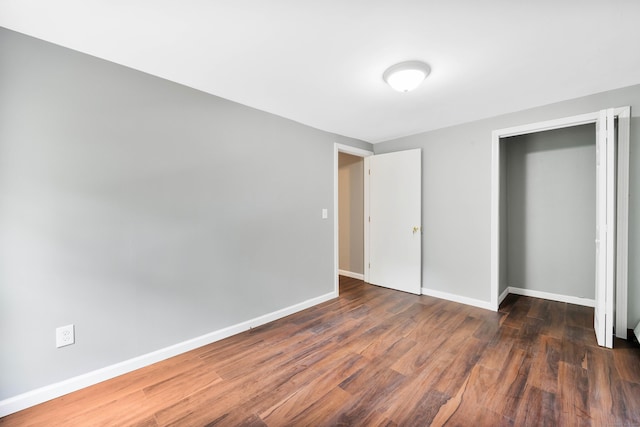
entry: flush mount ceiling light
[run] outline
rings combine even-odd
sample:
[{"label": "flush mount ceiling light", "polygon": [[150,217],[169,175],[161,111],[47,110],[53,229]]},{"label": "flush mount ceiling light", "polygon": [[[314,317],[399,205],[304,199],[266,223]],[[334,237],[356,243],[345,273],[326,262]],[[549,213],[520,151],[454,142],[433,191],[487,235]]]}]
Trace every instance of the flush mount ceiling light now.
[{"label": "flush mount ceiling light", "polygon": [[430,68],[427,64],[420,61],[406,61],[389,67],[383,74],[383,78],[386,83],[394,89],[400,92],[407,92],[412,90],[419,86],[422,81],[430,74]]}]

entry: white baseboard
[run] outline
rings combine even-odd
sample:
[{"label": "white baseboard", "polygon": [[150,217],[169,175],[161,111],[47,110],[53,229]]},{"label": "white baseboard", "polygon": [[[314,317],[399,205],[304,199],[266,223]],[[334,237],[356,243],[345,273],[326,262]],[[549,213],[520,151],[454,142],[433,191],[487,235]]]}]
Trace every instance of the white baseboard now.
[{"label": "white baseboard", "polygon": [[498,306],[502,303],[507,296],[508,296],[510,288],[508,287],[499,295],[498,302]]},{"label": "white baseboard", "polygon": [[561,302],[569,303],[584,306],[591,307],[595,307],[595,300],[591,299],[578,297],[565,295],[533,290],[514,287],[508,287],[507,289],[508,293],[511,293],[519,295],[528,296],[544,299]]},{"label": "white baseboard", "polygon": [[[591,299],[577,297],[532,290],[513,287],[507,287],[500,295],[498,299],[498,306],[510,293],[524,296],[528,296],[555,301],[563,302],[590,307],[595,307],[595,300]],[[422,295],[427,295],[451,301],[490,310],[493,310],[490,302],[475,299],[458,295],[430,289],[426,288],[421,288]],[[640,326],[637,331],[640,333]]]},{"label": "white baseboard", "polygon": [[161,361],[253,328],[290,315],[334,298],[338,296],[335,291],[276,311],[186,341],[149,353],[112,365],[56,383],[46,386],[0,401],[0,417],[5,416],[64,395]]},{"label": "white baseboard", "polygon": [[364,274],[351,272],[349,271],[339,269],[338,271],[339,275],[356,279],[363,280],[364,280]]},{"label": "white baseboard", "polygon": [[490,302],[462,296],[426,288],[422,287],[421,292],[422,294],[463,304],[478,307],[480,308],[494,311],[491,306]]}]

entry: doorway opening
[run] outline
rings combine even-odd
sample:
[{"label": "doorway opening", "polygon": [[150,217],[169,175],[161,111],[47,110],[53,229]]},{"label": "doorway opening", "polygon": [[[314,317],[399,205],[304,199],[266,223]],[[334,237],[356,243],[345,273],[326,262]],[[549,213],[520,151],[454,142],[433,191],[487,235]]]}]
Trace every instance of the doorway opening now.
[{"label": "doorway opening", "polygon": [[[597,180],[591,181],[596,184],[596,202],[591,212],[596,211],[596,223],[601,226],[595,234],[597,252],[594,303],[598,343],[605,342],[603,337],[607,335],[606,346],[612,344],[614,315],[616,335],[626,339],[627,309],[627,252],[628,232],[629,130],[630,106],[598,112],[493,131],[492,139],[491,240],[491,306],[495,310],[510,291],[506,266],[507,225],[504,219],[508,218],[506,199],[508,194],[506,182],[506,164],[509,153],[505,145],[515,137],[548,131],[590,125],[590,129],[597,130],[596,135]],[[608,326],[599,328],[598,323]]]},{"label": "doorway opening", "polygon": [[364,158],[340,152],[338,162],[338,215],[337,220],[339,233],[339,260],[338,271],[340,275],[364,281],[364,232],[365,228],[364,215]]},{"label": "doorway opening", "polygon": [[[364,188],[364,157],[373,156],[373,152],[341,144],[335,143],[334,148],[334,281],[334,290],[336,297],[339,293],[339,274],[364,280],[365,246],[368,231],[364,221],[365,217],[364,207],[366,203],[366,194]],[[347,191],[340,192],[341,177]],[[362,203],[362,210],[357,209],[361,199]],[[360,220],[356,217],[362,212]],[[360,179],[356,176],[361,171]],[[341,229],[341,219],[344,220]],[[363,240],[359,243],[360,235]],[[341,171],[341,162],[343,167]]]}]

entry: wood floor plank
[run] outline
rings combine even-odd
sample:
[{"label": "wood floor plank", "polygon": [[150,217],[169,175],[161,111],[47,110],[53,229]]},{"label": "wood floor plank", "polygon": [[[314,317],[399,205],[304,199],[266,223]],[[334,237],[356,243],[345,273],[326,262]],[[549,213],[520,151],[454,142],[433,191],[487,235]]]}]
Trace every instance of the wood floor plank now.
[{"label": "wood floor plank", "polygon": [[483,321],[479,327],[475,330],[473,334],[474,338],[491,343],[493,342],[500,332],[501,328],[501,319],[502,315],[498,313],[498,315],[488,321]]},{"label": "wood floor plank", "polygon": [[640,396],[640,385],[634,382],[622,381],[619,390],[622,391],[618,393],[616,397],[620,399],[617,403],[615,412],[621,426],[625,424],[639,426],[640,424],[640,408],[638,405],[638,396]]},{"label": "wood floor plank", "polygon": [[567,304],[566,309],[566,324],[569,326],[575,326],[584,328],[591,329],[593,325],[593,317],[594,313],[592,308],[571,304]]},{"label": "wood floor plank", "polygon": [[588,360],[589,402],[590,415],[594,425],[605,425],[612,422],[612,416],[615,412],[614,406],[619,395],[616,389],[620,384],[620,378],[613,361],[613,352],[595,348],[589,348],[587,356]]},{"label": "wood floor plank", "polygon": [[486,351],[481,356],[478,363],[488,368],[498,370],[502,368],[505,364],[520,332],[519,329],[504,325],[489,344]]},{"label": "wood floor plank", "polygon": [[557,386],[558,368],[561,356],[562,346],[562,342],[555,338],[543,335],[541,335],[537,338],[540,349],[534,357],[531,371],[535,374],[529,376],[527,383],[531,386],[536,388],[541,391],[547,392],[553,394],[557,393]]},{"label": "wood floor plank", "polygon": [[[435,397],[440,404],[443,404],[452,396],[446,395],[434,389],[434,385],[438,380],[449,365],[451,361],[449,352],[443,352],[441,357],[435,353],[428,359],[421,369],[410,376],[405,377],[409,379],[402,387],[401,391],[387,398],[385,413],[386,417],[401,424],[401,421],[406,419],[410,414],[417,414],[423,412],[429,404],[425,400]],[[428,411],[431,416],[435,416],[437,409],[433,412],[433,408]]]},{"label": "wood floor plank", "polygon": [[[415,345],[415,341],[404,337],[403,330],[406,326],[412,323],[411,319],[407,318],[403,319],[394,316],[394,322],[391,322],[391,327],[385,332],[380,334],[377,339],[368,345],[359,352],[362,356],[372,359],[388,354],[390,349],[402,342],[404,350],[401,354],[405,354],[408,351]],[[397,325],[393,327],[393,323],[397,323]]]},{"label": "wood floor plank", "polygon": [[509,306],[508,314],[503,321],[503,325],[512,327],[520,329],[526,319],[529,312],[531,308],[531,298],[527,297],[517,296],[512,301],[512,302]]},{"label": "wood floor plank", "polygon": [[519,329],[519,332],[515,338],[515,342],[514,345],[525,350],[528,353],[534,355],[538,352],[539,348],[537,341],[537,339],[540,335],[544,321],[540,319],[529,317],[525,317]]},{"label": "wood floor plank", "polygon": [[565,320],[567,303],[545,300],[538,300],[547,307],[545,321],[540,331],[541,335],[549,336],[558,339],[563,339],[566,322]]},{"label": "wood floor plank", "polygon": [[587,343],[582,342],[568,339],[564,339],[562,342],[561,361],[572,365],[581,367],[586,368],[588,363],[587,356],[587,351],[589,347]]},{"label": "wood floor plank", "polygon": [[351,396],[349,404],[344,406],[340,414],[337,418],[337,425],[357,425],[367,418],[370,413],[374,411],[383,411],[387,409],[388,401],[387,396],[394,394],[400,389],[401,385],[407,381],[406,377],[387,367],[378,367],[380,369],[362,369],[340,384],[339,387],[348,392]]},{"label": "wood floor plank", "polygon": [[616,369],[619,373],[621,378],[626,381],[633,382],[640,385],[640,353],[635,349],[621,349],[618,351],[613,352],[613,358]]},{"label": "wood floor plank", "polygon": [[459,426],[468,425],[471,419],[474,425],[481,426],[513,426],[513,421],[489,408],[492,399],[496,397],[490,392],[498,382],[500,373],[494,370],[488,369],[480,365],[475,365],[467,379],[453,397],[442,406],[433,421],[433,425],[450,425]]},{"label": "wood floor plank", "polygon": [[440,329],[436,328],[426,328],[425,333],[420,335],[421,338],[417,338],[414,334],[409,335],[407,338],[415,342],[429,342],[430,346],[417,345],[411,348],[397,359],[391,367],[395,370],[407,376],[415,374],[417,372],[424,370],[426,366],[429,362],[433,353],[440,349],[449,336]]},{"label": "wood floor plank", "polygon": [[0,426],[108,426],[117,425],[148,426],[333,426],[427,426],[640,425],[640,349],[617,339],[612,350],[597,347],[592,327],[593,312],[591,308],[509,294],[497,313],[426,296],[417,296],[365,284],[359,280],[340,277],[340,297],[251,330],[0,419]]},{"label": "wood floor plank", "polygon": [[172,399],[178,399],[185,398],[193,394],[197,393],[202,389],[211,387],[218,383],[224,381],[215,371],[208,369],[203,363],[196,365],[193,370],[177,374],[173,377],[158,382],[142,389],[145,396],[146,404],[151,405],[162,405],[163,403]]},{"label": "wood floor plank", "polygon": [[[337,387],[332,389],[327,393],[319,397],[310,405],[302,409],[291,418],[283,423],[282,426],[333,426],[338,425],[337,420],[344,411],[343,408],[351,404],[350,400],[351,396],[341,388]],[[271,425],[276,426],[279,424],[272,424]]]},{"label": "wood floor plank", "polygon": [[525,394],[527,379],[528,379],[532,363],[532,360],[529,353],[527,353],[522,363],[514,380],[509,386],[503,407],[502,415],[511,420],[515,420],[519,412],[529,403],[525,401]]},{"label": "wood floor plank", "polygon": [[306,408],[312,406],[317,400],[319,396],[327,393],[336,388],[342,382],[365,367],[370,362],[358,354],[348,354],[337,360],[327,366],[326,371],[319,375],[304,386],[297,384],[287,395],[259,413],[260,417],[269,425],[283,425],[290,419],[295,417],[301,408]]},{"label": "wood floor plank", "polygon": [[430,389],[420,396],[416,396],[417,401],[412,405],[412,409],[407,412],[399,414],[397,416],[399,420],[399,425],[414,426],[427,425],[431,425],[441,406],[445,404],[451,397],[433,389]]},{"label": "wood floor plank", "polygon": [[529,309],[527,313],[527,317],[536,318],[541,320],[545,320],[549,317],[550,305],[543,300],[534,298]]},{"label": "wood floor plank", "polygon": [[[142,391],[138,391],[127,395],[125,395],[116,400],[92,407],[90,411],[83,412],[65,419],[65,424],[74,425],[90,425],[98,427],[107,427],[119,425],[131,425],[139,423],[149,423],[153,416],[153,405],[148,404],[146,397]],[[94,411],[101,414],[97,420],[93,414]]]},{"label": "wood floor plank", "polygon": [[501,368],[495,382],[488,384],[488,388],[486,391],[487,398],[483,402],[488,409],[498,414],[508,416],[513,413],[513,405],[519,405],[519,396],[511,396],[512,387],[519,391],[519,386],[521,381],[520,374],[522,367],[526,363],[527,355],[526,351],[520,348],[512,347],[508,354],[504,364]]},{"label": "wood floor plank", "polygon": [[[267,413],[285,402],[295,402],[298,409],[302,398],[312,396],[317,397],[319,393],[323,393],[323,386],[327,390],[337,387],[339,383],[358,370],[363,368],[371,362],[356,354],[351,353],[346,350],[332,352],[320,352],[312,353],[297,363],[290,363],[284,364],[279,369],[291,371],[292,375],[282,376],[282,380],[273,387],[259,391],[249,398],[240,408],[255,412],[261,415]],[[257,377],[262,374],[256,373]],[[309,401],[308,405],[314,402]]]},{"label": "wood floor plank", "polygon": [[446,395],[455,395],[457,391],[461,388],[469,376],[471,371],[476,365],[479,358],[488,344],[471,337],[466,340],[463,345],[459,346],[457,353],[452,353],[453,359],[446,369],[444,369],[437,381],[432,387]]},{"label": "wood floor plank", "polygon": [[579,366],[561,361],[559,362],[558,381],[558,398],[556,401],[556,409],[558,417],[558,424],[563,425],[591,425],[591,417],[589,409],[588,377],[586,370]]},{"label": "wood floor plank", "polygon": [[459,426],[467,425],[472,421],[474,426],[509,426],[513,425],[512,420],[488,409],[485,403],[485,396],[486,390],[483,386],[484,380],[488,377],[485,374],[492,376],[493,373],[480,365],[475,365],[466,380],[460,387],[454,396],[441,406],[432,421],[432,425],[438,426],[443,425],[450,425]]},{"label": "wood floor plank", "polygon": [[521,426],[549,426],[558,425],[554,410],[556,405],[556,394],[545,391],[533,386],[527,386],[524,397],[525,404],[521,407],[516,416],[514,425]]}]

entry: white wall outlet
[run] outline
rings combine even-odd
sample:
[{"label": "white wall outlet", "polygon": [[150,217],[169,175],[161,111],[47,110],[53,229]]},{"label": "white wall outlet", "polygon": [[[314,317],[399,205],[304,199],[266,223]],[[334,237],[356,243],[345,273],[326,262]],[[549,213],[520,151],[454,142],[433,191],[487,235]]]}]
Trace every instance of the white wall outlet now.
[{"label": "white wall outlet", "polygon": [[60,327],[56,328],[56,345],[58,348],[69,345],[73,344],[75,343],[74,324]]},{"label": "white wall outlet", "polygon": [[328,209],[324,208],[323,208],[321,213],[322,217],[322,219],[327,219],[328,217]]}]

